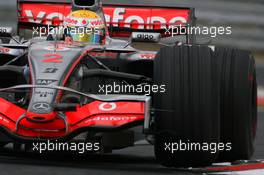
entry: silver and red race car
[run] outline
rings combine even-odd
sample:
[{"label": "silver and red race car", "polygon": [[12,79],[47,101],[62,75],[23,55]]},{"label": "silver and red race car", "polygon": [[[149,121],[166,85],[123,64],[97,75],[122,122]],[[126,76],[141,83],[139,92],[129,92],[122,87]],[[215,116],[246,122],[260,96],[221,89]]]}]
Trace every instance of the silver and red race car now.
[{"label": "silver and red race car", "polygon": [[[195,44],[195,36],[187,33],[183,36],[185,41],[179,41],[179,27],[184,29],[195,25],[194,8],[178,7],[165,7],[134,5],[119,5],[103,4],[98,0],[18,0],[18,36],[13,36],[11,28],[1,26],[0,33],[0,134],[0,142],[2,147],[9,143],[29,145],[33,143],[52,141],[67,143],[83,141],[100,140],[101,152],[133,146],[136,140],[133,128],[140,126],[147,141],[154,145],[156,158],[162,165],[180,167],[208,165],[217,161],[230,161],[250,158],[254,152],[253,144],[256,133],[257,119],[257,107],[256,79],[255,62],[250,52],[242,50]],[[127,36],[128,40],[120,39]],[[25,40],[29,35],[31,39]]]}]

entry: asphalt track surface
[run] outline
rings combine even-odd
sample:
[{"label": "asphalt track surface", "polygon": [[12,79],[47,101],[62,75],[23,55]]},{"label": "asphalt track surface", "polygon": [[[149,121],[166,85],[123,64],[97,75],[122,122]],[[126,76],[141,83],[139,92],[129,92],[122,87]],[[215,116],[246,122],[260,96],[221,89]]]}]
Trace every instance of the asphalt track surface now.
[{"label": "asphalt track surface", "polygon": [[[159,165],[155,160],[152,146],[144,144],[137,144],[136,146],[116,151],[110,154],[100,155],[90,155],[74,156],[74,155],[65,153],[45,155],[39,155],[20,152],[14,152],[10,150],[1,153],[0,160],[0,175],[19,175],[23,174],[30,175],[44,175],[48,174],[57,175],[82,175],[93,174],[97,175],[101,174],[105,174],[109,175],[114,174],[145,174],[143,175],[152,174],[171,174],[180,175],[203,174],[201,173],[194,173],[188,170],[175,169],[171,168],[166,168]],[[258,113],[258,131],[257,135],[255,153],[252,160],[259,159],[264,159],[264,110],[261,106]],[[257,69],[259,85],[262,86],[264,83],[264,61],[260,60],[257,60]]]}]

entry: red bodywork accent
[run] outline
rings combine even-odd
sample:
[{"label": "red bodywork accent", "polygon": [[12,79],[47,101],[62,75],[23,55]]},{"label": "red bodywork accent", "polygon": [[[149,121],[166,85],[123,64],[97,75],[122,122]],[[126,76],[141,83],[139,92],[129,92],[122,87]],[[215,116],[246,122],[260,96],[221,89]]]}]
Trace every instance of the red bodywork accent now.
[{"label": "red bodywork accent", "polygon": [[241,165],[227,166],[211,167],[205,169],[208,173],[208,171],[211,172],[218,172],[229,171],[227,172],[232,171],[245,171],[250,170],[263,169],[264,167],[264,163],[262,162],[263,163],[259,163],[245,164]]},{"label": "red bodywork accent", "polygon": [[[125,29],[142,30],[153,30],[158,32],[162,29],[167,29],[171,26],[191,24],[195,19],[192,15],[192,9],[188,8],[172,7],[157,7],[135,6],[125,5],[121,6],[113,5],[105,5],[103,8],[107,25],[111,28],[115,27],[120,30],[111,32],[111,36],[116,37],[128,37],[132,32]],[[51,3],[41,3],[27,2],[20,2],[19,5],[19,23],[23,26],[28,26],[28,24],[34,25],[40,24],[57,26],[62,24],[65,18],[71,11],[71,5],[68,3],[61,4]]]},{"label": "red bodywork accent", "polygon": [[42,122],[46,122],[54,120],[56,117],[56,113],[54,112],[46,114],[38,114],[27,111],[26,113],[27,119],[32,120],[30,121]]},{"label": "red bodywork accent", "polygon": [[[138,121],[144,120],[144,102],[117,102],[113,103],[115,108],[111,108],[112,105],[108,105],[108,103],[97,101],[95,101],[81,107],[79,106],[76,111],[68,112],[65,113],[68,125],[69,133],[68,134],[81,128],[97,126],[95,127],[119,127]],[[56,116],[52,121],[43,123],[39,122],[33,122],[27,119],[34,116],[34,114],[27,113],[26,109],[23,109],[9,102],[2,98],[0,98],[0,126],[3,126],[11,132],[19,136],[28,137],[54,138],[63,137],[67,135],[65,132],[65,125],[63,120]],[[18,120],[25,112],[28,116],[20,122],[19,128],[16,132],[16,123]],[[54,112],[53,115],[57,115]]]}]

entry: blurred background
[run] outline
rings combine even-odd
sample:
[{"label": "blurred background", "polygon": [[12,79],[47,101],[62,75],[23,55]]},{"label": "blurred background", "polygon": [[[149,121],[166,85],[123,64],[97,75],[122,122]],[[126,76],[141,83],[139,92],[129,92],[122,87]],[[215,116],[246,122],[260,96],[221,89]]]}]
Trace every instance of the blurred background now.
[{"label": "blurred background", "polygon": [[[178,5],[192,7],[196,7],[197,24],[207,26],[232,26],[232,35],[222,35],[212,39],[212,44],[223,45],[235,47],[254,51],[256,58],[264,58],[264,0],[161,0],[163,1],[157,0],[105,0],[105,2],[112,3],[144,4],[167,5],[167,6],[174,5]],[[14,27],[16,26],[16,0],[0,0],[0,25],[10,25]]]}]

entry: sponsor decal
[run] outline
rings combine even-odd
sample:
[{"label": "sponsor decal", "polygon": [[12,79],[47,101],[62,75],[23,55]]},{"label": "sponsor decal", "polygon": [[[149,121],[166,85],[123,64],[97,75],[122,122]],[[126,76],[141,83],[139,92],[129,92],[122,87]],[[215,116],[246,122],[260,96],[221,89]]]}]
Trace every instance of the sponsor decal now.
[{"label": "sponsor decal", "polygon": [[69,25],[73,26],[78,24],[78,20],[76,19],[72,19],[68,17],[66,19],[65,17],[64,23]]},{"label": "sponsor decal", "polygon": [[65,48],[65,44],[55,44],[53,45],[54,44],[50,45],[44,48],[45,49],[49,51],[55,51],[53,50],[60,51],[66,51],[70,49],[66,47]]},{"label": "sponsor decal", "polygon": [[63,58],[62,55],[58,54],[45,54],[44,57],[45,59],[41,62],[48,63],[62,63],[63,60],[61,59]]},{"label": "sponsor decal", "polygon": [[[120,8],[108,7],[104,7],[105,18],[108,25],[115,27],[124,27],[136,29],[161,29],[171,26],[183,24],[186,24],[188,20],[190,11],[189,9],[177,9],[155,8],[151,8],[129,7],[125,8],[121,7]],[[58,5],[40,4],[37,6],[34,4],[29,4],[25,3],[20,5],[21,10],[21,14],[20,22],[40,23],[48,25],[62,24],[63,21],[70,24],[74,24],[78,23],[82,25],[89,25],[86,23],[90,22],[94,25],[100,25],[103,21],[98,19],[90,21],[87,19],[84,20],[80,18],[79,19],[65,18],[71,11],[71,5]]]},{"label": "sponsor decal", "polygon": [[132,121],[138,119],[136,116],[101,116],[97,117],[91,118],[85,121],[85,123],[88,123],[94,121]]},{"label": "sponsor decal", "polygon": [[104,58],[105,57],[115,59],[118,57],[118,53],[116,52],[91,52],[90,55],[94,57],[99,57]]},{"label": "sponsor decal", "polygon": [[156,56],[156,54],[150,53],[147,53],[143,54],[139,54],[139,57],[142,59],[154,59]]},{"label": "sponsor decal", "polygon": [[59,70],[56,68],[46,68],[43,73],[51,73],[52,74],[57,72]]},{"label": "sponsor decal", "polygon": [[156,53],[152,52],[154,53],[146,52],[147,53],[142,52],[142,53],[131,54],[129,57],[130,60],[145,59],[149,59],[150,60],[155,59],[156,55]]},{"label": "sponsor decal", "polygon": [[47,96],[51,96],[55,94],[52,92],[46,92],[38,91],[34,93],[41,96],[39,97],[46,98]]},{"label": "sponsor decal", "polygon": [[64,23],[63,21],[64,26],[73,27],[79,27],[96,28],[102,28],[104,27],[104,23],[100,16],[94,12],[93,11],[85,10],[78,10],[72,12],[65,18]]},{"label": "sponsor decal", "polygon": [[33,104],[32,109],[33,107],[33,110],[41,112],[45,112],[50,110],[51,108],[51,106],[47,103],[43,102],[40,102]]},{"label": "sponsor decal", "polygon": [[154,39],[154,35],[150,34],[138,33],[136,36],[137,39],[149,40],[153,40]]},{"label": "sponsor decal", "polygon": [[36,85],[49,85],[55,82],[57,82],[57,80],[41,79],[38,79],[36,83],[38,84]]},{"label": "sponsor decal", "polygon": [[10,51],[10,49],[8,48],[0,48],[0,53],[9,53]]},{"label": "sponsor decal", "polygon": [[99,109],[102,111],[111,111],[116,109],[117,107],[116,103],[103,103],[99,105]]}]

